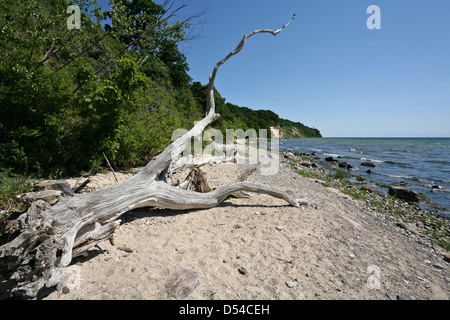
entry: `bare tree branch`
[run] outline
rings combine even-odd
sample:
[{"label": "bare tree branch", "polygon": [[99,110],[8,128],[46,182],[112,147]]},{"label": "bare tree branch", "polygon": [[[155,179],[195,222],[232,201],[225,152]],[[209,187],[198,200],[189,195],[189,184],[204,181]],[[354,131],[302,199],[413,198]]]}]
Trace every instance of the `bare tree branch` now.
[{"label": "bare tree branch", "polygon": [[248,38],[256,34],[263,33],[269,33],[275,36],[281,32],[285,28],[295,19],[296,14],[294,14],[292,18],[284,26],[279,29],[275,31],[268,29],[264,29],[256,30],[248,34],[245,34],[244,36],[235,49],[229,53],[226,57],[217,63],[211,75],[209,80],[208,91],[207,108],[207,112],[214,112],[215,108],[214,97],[214,83],[217,72],[220,66],[233,56],[237,54],[241,51],[245,44]]},{"label": "bare tree branch", "polygon": [[[160,180],[171,164],[191,142],[191,138],[200,135],[205,128],[220,116],[214,113],[213,96],[210,101],[208,114],[189,131],[173,142],[159,155],[147,164],[145,168],[133,177],[90,193],[61,196],[61,191],[51,190],[29,193],[23,197],[31,201],[29,210],[18,217],[20,229],[17,236],[11,241],[0,246],[0,274],[14,282],[13,295],[19,295],[31,298],[36,297],[40,289],[54,286],[61,280],[74,257],[80,255],[93,246],[112,237],[115,230],[120,224],[120,216],[133,209],[144,207],[150,207],[182,210],[211,208],[219,205],[228,197],[245,191],[265,194],[285,200],[289,204],[298,208],[301,202],[292,191],[280,191],[265,185],[258,185],[246,182],[236,182],[206,193],[202,193],[181,189]],[[218,66],[224,63],[228,58],[241,50],[247,38],[257,33],[268,32],[276,35],[288,24],[275,31],[266,29],[258,30],[246,35],[235,50],[225,59],[217,64],[210,79],[210,87],[212,88]]]}]

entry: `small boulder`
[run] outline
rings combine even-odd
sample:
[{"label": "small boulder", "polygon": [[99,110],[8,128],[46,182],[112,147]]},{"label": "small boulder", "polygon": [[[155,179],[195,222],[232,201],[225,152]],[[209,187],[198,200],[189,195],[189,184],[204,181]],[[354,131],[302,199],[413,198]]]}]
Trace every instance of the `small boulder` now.
[{"label": "small boulder", "polygon": [[295,155],[291,152],[289,151],[285,153],[284,157],[288,159],[295,159]]},{"label": "small boulder", "polygon": [[371,186],[367,185],[364,185],[359,189],[367,191],[371,193],[375,192],[375,191]]},{"label": "small boulder", "polygon": [[406,187],[396,186],[390,186],[388,191],[389,195],[394,196],[395,196],[408,202],[418,202],[420,201],[420,197],[418,193]]},{"label": "small boulder", "polygon": [[301,164],[299,165],[310,168],[311,166],[312,168],[312,163],[307,161],[303,161],[299,163]]},{"label": "small boulder", "polygon": [[349,164],[345,161],[340,161],[338,166],[342,168],[347,168]]},{"label": "small boulder", "polygon": [[330,156],[331,157],[327,157],[326,156],[325,161],[330,162],[339,162],[339,161]]},{"label": "small boulder", "polygon": [[366,162],[362,162],[361,165],[362,166],[375,167],[375,164],[373,162],[369,161],[364,161]]}]

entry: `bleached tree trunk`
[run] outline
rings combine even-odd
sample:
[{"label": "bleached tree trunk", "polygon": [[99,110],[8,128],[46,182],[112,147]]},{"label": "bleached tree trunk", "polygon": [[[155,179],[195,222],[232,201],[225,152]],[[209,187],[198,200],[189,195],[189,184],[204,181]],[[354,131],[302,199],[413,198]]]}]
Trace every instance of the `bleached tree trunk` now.
[{"label": "bleached tree trunk", "polygon": [[[93,246],[112,237],[114,231],[120,224],[120,216],[130,210],[142,207],[153,207],[180,210],[213,208],[218,205],[229,196],[242,191],[267,194],[284,200],[294,207],[300,205],[292,191],[283,192],[264,185],[257,185],[240,181],[219,188],[207,193],[200,193],[171,186],[165,182],[165,177],[182,152],[195,136],[199,136],[205,128],[219,117],[215,112],[213,89],[218,68],[227,60],[241,50],[249,37],[259,33],[270,33],[275,36],[280,32],[294,19],[295,15],[286,25],[275,31],[266,29],[258,30],[245,35],[234,51],[216,65],[209,81],[207,105],[207,115],[188,132],[169,145],[164,151],[146,165],[143,170],[131,178],[90,193],[69,195],[63,196],[61,191],[49,190],[24,195],[31,204],[27,212],[18,217],[21,226],[19,235],[9,242],[0,247],[0,274],[5,278],[11,279],[17,282],[12,294],[35,298],[41,288],[54,286],[60,281],[73,258],[84,253]],[[55,203],[55,198],[59,200]]]}]

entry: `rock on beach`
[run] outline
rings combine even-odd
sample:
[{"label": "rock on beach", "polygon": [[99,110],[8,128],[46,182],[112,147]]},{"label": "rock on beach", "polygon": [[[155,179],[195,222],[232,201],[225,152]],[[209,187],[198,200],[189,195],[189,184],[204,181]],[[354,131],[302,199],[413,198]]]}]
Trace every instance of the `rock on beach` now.
[{"label": "rock on beach", "polygon": [[375,167],[375,164],[373,162],[369,161],[364,161],[366,162],[362,162],[361,165],[361,166],[374,167]]},{"label": "rock on beach", "polygon": [[420,198],[418,193],[406,187],[396,186],[390,186],[388,191],[389,195],[393,196],[397,196],[399,198],[409,202],[419,202]]}]

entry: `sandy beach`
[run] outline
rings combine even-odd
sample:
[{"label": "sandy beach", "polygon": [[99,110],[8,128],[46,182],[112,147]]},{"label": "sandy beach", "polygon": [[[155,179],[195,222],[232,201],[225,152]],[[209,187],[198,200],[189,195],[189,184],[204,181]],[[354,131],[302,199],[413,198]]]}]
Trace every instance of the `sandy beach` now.
[{"label": "sandy beach", "polygon": [[[326,188],[312,178],[302,177],[283,165],[276,176],[264,176],[256,172],[248,178],[250,182],[266,184],[282,190],[292,189],[298,198],[307,197],[315,202],[297,207],[289,206],[285,201],[265,195],[252,195],[248,198],[230,198],[217,208],[191,211],[176,211],[153,209],[141,209],[125,214],[121,225],[114,234],[114,246],[108,240],[90,250],[88,256],[75,258],[66,276],[57,289],[42,299],[49,300],[105,300],[178,299],[195,300],[254,299],[295,300],[418,299],[449,299],[450,279],[448,264],[433,248],[417,235],[397,226],[388,217],[368,211],[363,203],[333,188]],[[226,163],[202,168],[207,174],[208,181],[213,188],[232,182],[242,171],[242,166]],[[113,174],[94,176],[89,186],[95,189],[115,182]],[[186,274],[190,288],[173,293],[174,275]],[[116,173],[119,181],[133,175]],[[67,181],[73,185],[77,179]]]}]

